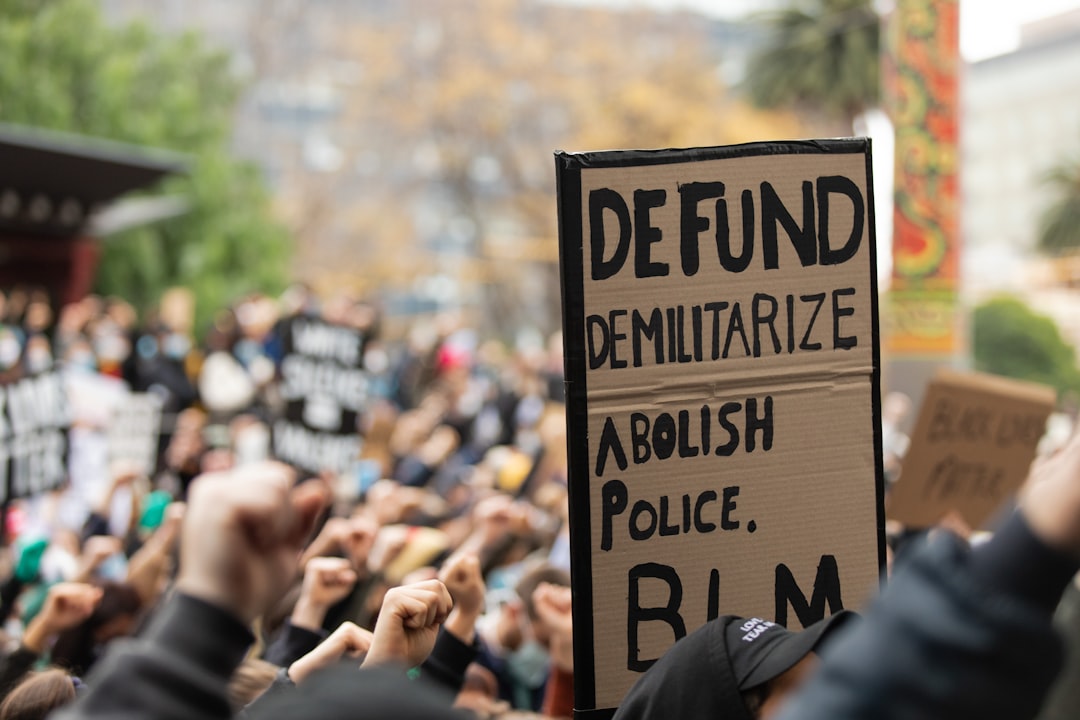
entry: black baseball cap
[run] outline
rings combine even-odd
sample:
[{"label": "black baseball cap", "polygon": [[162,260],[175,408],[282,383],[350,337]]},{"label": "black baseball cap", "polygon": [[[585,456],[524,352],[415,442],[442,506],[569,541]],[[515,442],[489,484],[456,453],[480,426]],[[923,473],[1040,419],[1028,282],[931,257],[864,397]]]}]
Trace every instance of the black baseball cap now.
[{"label": "black baseball cap", "polygon": [[740,692],[756,687],[777,677],[791,668],[813,651],[818,650],[839,628],[848,624],[857,615],[849,611],[840,611],[800,631],[791,631],[778,624],[759,618],[729,618],[725,630],[727,652]]}]

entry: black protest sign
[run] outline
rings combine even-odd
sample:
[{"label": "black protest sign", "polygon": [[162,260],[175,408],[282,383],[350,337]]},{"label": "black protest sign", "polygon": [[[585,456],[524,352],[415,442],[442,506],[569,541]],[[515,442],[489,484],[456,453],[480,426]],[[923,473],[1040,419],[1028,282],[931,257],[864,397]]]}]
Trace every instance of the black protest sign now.
[{"label": "black protest sign", "polygon": [[568,412],[575,639],[575,697],[578,712],[609,715],[633,682],[677,639],[722,613],[767,617],[792,626],[805,625],[844,607],[856,607],[875,590],[884,556],[880,430],[878,322],[869,141],[861,140],[748,144],[726,148],[557,155]]},{"label": "black protest sign", "polygon": [[358,457],[361,441],[357,426],[358,415],[367,404],[369,380],[362,368],[364,337],[360,331],[304,316],[296,316],[288,322],[284,343],[285,353],[281,366],[281,392],[286,404],[286,417],[275,422],[273,430],[273,449],[277,458],[311,472],[326,470],[345,472]]},{"label": "black protest sign", "polygon": [[0,387],[0,474],[0,492],[5,493],[0,500],[34,496],[61,486],[67,477],[68,432],[70,421],[66,392],[62,376],[57,370],[19,379]]},{"label": "black protest sign", "polygon": [[110,462],[125,461],[132,462],[137,471],[145,475],[151,475],[156,469],[161,425],[163,402],[161,396],[151,393],[133,393],[123,397],[114,409],[107,430],[108,457]]},{"label": "black protest sign", "polygon": [[1026,478],[1056,401],[1056,392],[1050,387],[979,373],[961,373],[941,369],[928,386],[904,461],[901,475],[891,490],[887,510],[888,517],[913,528],[922,528],[934,525],[950,512],[957,512],[971,528],[982,528],[1017,490]]}]

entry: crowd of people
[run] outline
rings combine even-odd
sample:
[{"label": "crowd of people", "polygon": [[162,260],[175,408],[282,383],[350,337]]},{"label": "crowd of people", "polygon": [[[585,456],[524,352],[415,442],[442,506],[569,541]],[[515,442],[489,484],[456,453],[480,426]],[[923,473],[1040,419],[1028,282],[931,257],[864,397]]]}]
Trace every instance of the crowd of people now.
[{"label": "crowd of people", "polygon": [[[47,298],[32,291],[10,294],[0,315],[0,365],[7,381],[51,369],[103,377],[160,398],[163,418],[159,451],[151,469],[126,461],[72,464],[72,481],[42,497],[17,499],[7,507],[0,579],[4,650],[0,668],[0,720],[23,718],[252,718],[572,717],[574,702],[566,447],[560,342],[528,338],[509,349],[443,317],[417,326],[398,344],[382,338],[374,306],[343,296],[322,302],[301,287],[278,298],[248,296],[220,313],[200,343],[191,326],[163,308],[141,323],[123,301],[92,297],[58,311],[56,322]],[[1058,600],[1080,567],[1080,439],[1035,468],[1018,510],[994,537],[973,550],[948,530],[907,552],[886,592],[858,620],[846,611],[798,633],[759,618],[720,617],[679,642],[634,686],[616,718],[1034,718],[1063,659],[1050,621]],[[358,419],[363,438],[355,465],[346,471],[300,472],[274,460],[270,429],[285,407],[279,384],[285,322],[301,314],[361,332],[371,397]],[[73,448],[88,458],[108,419],[90,410],[73,418]]]},{"label": "crowd of people", "polygon": [[[404,587],[449,587],[455,600],[432,656],[419,665],[424,677],[453,691],[457,705],[482,716],[524,712],[569,716],[572,705],[565,431],[559,341],[532,334],[512,348],[480,340],[474,331],[442,316],[412,326],[402,342],[385,341],[373,306],[343,295],[324,300],[297,286],[279,298],[248,296],[218,314],[200,342],[184,308],[166,304],[139,323],[132,307],[121,300],[90,297],[54,312],[40,290],[11,292],[0,334],[15,343],[4,368],[8,382],[47,371],[64,372],[71,395],[70,481],[50,494],[12,500],[5,515],[8,568],[2,590],[8,655],[0,686],[13,709],[44,697],[36,684],[81,687],[114,640],[138,634],[151,625],[174,588],[187,502],[196,477],[240,470],[273,458],[272,425],[286,410],[279,377],[290,317],[305,316],[354,330],[363,337],[363,368],[368,380],[368,402],[359,417],[363,439],[353,468],[297,474],[327,500],[290,584],[253,630],[254,649],[236,671],[228,696],[237,712],[274,684],[280,667],[292,683],[343,654],[365,654],[367,664],[378,664],[378,623]],[[159,453],[152,469],[127,460],[103,462],[109,418],[100,408],[117,385],[159,398],[162,421]],[[406,659],[390,647],[384,661]],[[27,673],[38,666],[54,668],[47,674]]]}]

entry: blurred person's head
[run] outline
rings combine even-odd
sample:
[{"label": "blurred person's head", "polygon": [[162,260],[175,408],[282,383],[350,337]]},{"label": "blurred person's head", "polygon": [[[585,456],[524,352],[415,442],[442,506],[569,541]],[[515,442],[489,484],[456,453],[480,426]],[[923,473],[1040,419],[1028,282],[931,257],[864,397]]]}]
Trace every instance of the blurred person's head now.
[{"label": "blurred person's head", "polygon": [[11,690],[0,705],[0,720],[43,720],[54,710],[75,701],[76,695],[76,688],[72,677],[66,671],[56,668],[28,674],[16,687]]},{"label": "blurred person's head", "polygon": [[53,360],[50,341],[46,335],[32,335],[28,337],[24,353],[24,365],[27,373],[34,374],[46,371],[52,366]]},{"label": "blurred person's head", "polygon": [[685,687],[696,688],[693,701],[695,716],[723,718],[737,717],[769,720],[792,693],[800,687],[817,665],[817,653],[855,615],[843,610],[800,631],[791,631],[778,624],[758,618],[723,616],[712,621],[675,643],[634,685],[623,700],[618,713],[619,720],[642,720],[653,717],[683,717],[690,709]]},{"label": "blurred person's head", "polygon": [[22,354],[22,339],[19,331],[10,326],[5,325],[0,328],[0,370],[9,370],[15,367],[20,361]]},{"label": "blurred person's head", "polygon": [[92,371],[97,368],[97,359],[90,342],[82,338],[78,338],[69,344],[64,353],[63,362],[66,367]]},{"label": "blurred person's head", "polygon": [[901,425],[905,420],[910,411],[912,404],[911,398],[905,394],[900,392],[890,392],[884,398],[882,404],[882,419],[883,423],[894,425]]},{"label": "blurred person's head", "polygon": [[378,312],[374,305],[362,301],[358,301],[353,303],[346,313],[345,321],[348,326],[360,331],[371,334],[375,332],[378,326],[379,318]]},{"label": "blurred person's head", "polygon": [[529,632],[537,641],[546,646],[548,642],[543,624],[537,622],[538,616],[533,599],[536,589],[543,583],[565,587],[570,587],[570,577],[568,572],[549,563],[542,562],[527,570],[521,577],[515,586],[515,591],[522,602],[529,625]]},{"label": "blurred person's head", "polygon": [[470,711],[480,718],[486,718],[499,716],[510,708],[507,702],[499,700],[499,690],[498,681],[494,674],[487,668],[475,662],[469,665],[466,669],[464,680],[454,702],[454,707]]},{"label": "blurred person's head", "polygon": [[35,333],[42,333],[47,331],[52,323],[53,315],[51,307],[48,302],[47,298],[36,298],[27,305],[24,320],[24,326],[28,332]]},{"label": "blurred person's head", "polygon": [[182,474],[191,475],[198,472],[201,457],[207,447],[203,434],[207,421],[206,413],[196,408],[188,408],[178,413],[172,436],[166,448],[164,459],[166,467]]},{"label": "blurred person's head", "polygon": [[329,323],[337,325],[347,325],[349,321],[351,311],[355,301],[349,293],[345,291],[338,291],[331,296],[323,305],[322,310],[322,317]]},{"label": "blurred person's head", "polygon": [[311,288],[303,283],[295,283],[284,290],[278,300],[279,309],[281,317],[289,317],[293,315],[306,314],[315,310],[317,306],[317,301]]},{"label": "blurred person's head", "polygon": [[271,299],[262,295],[253,295],[238,304],[235,311],[236,319],[240,333],[244,338],[260,341],[270,332],[279,318],[278,305]]},{"label": "blurred person's head", "polygon": [[82,623],[61,633],[58,637],[53,649],[52,659],[55,664],[79,675],[85,675],[101,655],[108,643],[117,638],[131,635],[135,630],[142,605],[141,597],[134,587],[126,583],[102,581],[97,583],[103,590],[102,596],[89,618]]},{"label": "blurred person's head", "polygon": [[26,288],[21,286],[17,286],[10,291],[5,307],[5,316],[8,322],[15,324],[21,324],[26,307],[30,300],[29,294]]},{"label": "blurred person's head", "polygon": [[230,309],[223,309],[216,314],[210,328],[205,337],[205,344],[208,352],[229,352],[238,340],[240,333],[239,325],[235,313]]}]

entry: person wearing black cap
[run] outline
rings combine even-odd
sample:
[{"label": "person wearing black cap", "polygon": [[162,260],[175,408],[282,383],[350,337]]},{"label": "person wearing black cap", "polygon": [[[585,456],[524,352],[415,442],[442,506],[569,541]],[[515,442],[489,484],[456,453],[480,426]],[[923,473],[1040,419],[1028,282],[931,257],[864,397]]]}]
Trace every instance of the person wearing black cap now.
[{"label": "person wearing black cap", "polygon": [[614,720],[648,720],[654,718],[709,718],[715,720],[768,720],[784,698],[816,665],[816,652],[836,631],[850,622],[855,614],[843,610],[797,633],[765,619],[724,616],[711,621],[675,644],[633,686],[617,711]]}]

